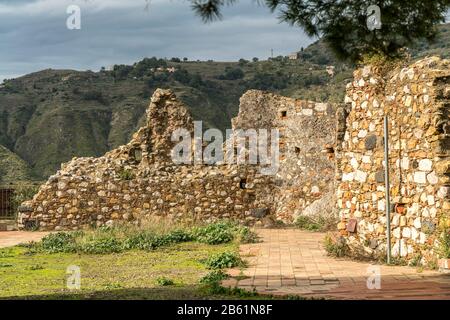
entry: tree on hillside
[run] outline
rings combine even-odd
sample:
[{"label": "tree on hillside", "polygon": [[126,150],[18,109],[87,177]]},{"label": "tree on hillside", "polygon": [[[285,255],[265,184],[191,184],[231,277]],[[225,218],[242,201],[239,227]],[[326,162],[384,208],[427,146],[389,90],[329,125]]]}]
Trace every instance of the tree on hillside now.
[{"label": "tree on hillside", "polygon": [[[416,39],[432,40],[436,34],[436,26],[441,22],[445,22],[445,15],[450,6],[450,0],[375,0],[371,1],[363,0],[268,0],[262,0],[257,3],[263,3],[274,12],[278,12],[281,20],[295,26],[299,26],[311,37],[322,37],[336,54],[338,58],[356,61],[360,60],[364,54],[382,54],[388,56],[395,56],[399,54],[401,48],[412,45]],[[222,18],[221,9],[225,6],[235,4],[237,0],[191,0],[193,9],[206,22]]]}]

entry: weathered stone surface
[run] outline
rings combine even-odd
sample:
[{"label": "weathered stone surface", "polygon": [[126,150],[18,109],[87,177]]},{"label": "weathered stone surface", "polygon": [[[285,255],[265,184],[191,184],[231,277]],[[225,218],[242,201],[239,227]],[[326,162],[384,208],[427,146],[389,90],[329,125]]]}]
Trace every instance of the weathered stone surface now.
[{"label": "weathered stone surface", "polygon": [[377,141],[377,136],[373,135],[369,135],[365,140],[365,146],[366,150],[372,150],[376,147]]},{"label": "weathered stone surface", "polygon": [[[400,204],[397,214],[393,208],[391,218],[393,253],[409,259],[420,253],[425,257],[432,257],[435,253],[432,245],[438,236],[436,228],[440,218],[450,212],[450,202],[442,199],[449,199],[450,186],[450,157],[448,137],[439,133],[443,124],[450,128],[450,119],[447,112],[443,112],[441,106],[449,104],[447,99],[437,93],[449,86],[450,72],[450,61],[431,57],[414,63],[406,68],[393,70],[388,74],[382,74],[375,68],[367,68],[356,70],[354,74],[355,81],[347,85],[346,102],[350,109],[343,123],[337,126],[345,129],[340,134],[343,138],[337,148],[337,175],[340,179],[336,192],[340,217],[345,220],[355,217],[360,218],[358,234],[344,235],[351,246],[362,247],[361,252],[370,252],[376,254],[379,247],[373,249],[368,240],[376,239],[379,243],[385,243],[386,232],[378,232],[377,228],[371,227],[382,222],[385,228],[385,208],[383,123],[385,113],[389,118],[389,152],[391,199],[392,205]],[[362,80],[370,78],[378,79],[370,86],[360,86]],[[367,172],[367,179],[364,179],[359,171]],[[366,101],[378,101],[371,104]]]},{"label": "weathered stone surface", "polygon": [[[129,221],[142,219],[152,216],[163,216],[179,220],[184,219],[206,221],[224,218],[229,218],[251,224],[265,218],[290,221],[314,201],[322,198],[324,194],[333,190],[334,162],[329,155],[322,152],[325,145],[332,146],[335,140],[335,120],[330,105],[292,99],[252,89],[242,96],[238,115],[233,121],[233,129],[279,129],[281,133],[280,150],[282,159],[276,175],[262,175],[260,165],[246,164],[174,164],[170,154],[177,142],[172,141],[172,132],[181,128],[193,134],[193,121],[186,109],[170,90],[157,89],[152,97],[147,113],[146,124],[135,133],[129,143],[111,151],[99,158],[75,158],[66,164],[40,188],[36,198],[28,203],[28,211],[20,216],[19,222],[22,227],[28,220],[37,221],[41,229],[49,230],[60,229],[77,229],[91,225],[111,225],[120,220]],[[334,202],[326,202],[329,209],[334,207]],[[239,143],[239,137],[234,137],[234,147]]]}]

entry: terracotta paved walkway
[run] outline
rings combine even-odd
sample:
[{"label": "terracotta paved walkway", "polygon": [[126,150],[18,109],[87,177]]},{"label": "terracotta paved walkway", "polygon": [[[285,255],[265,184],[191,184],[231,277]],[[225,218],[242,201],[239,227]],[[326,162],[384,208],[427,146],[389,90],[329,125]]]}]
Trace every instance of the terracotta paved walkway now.
[{"label": "terracotta paved walkway", "polygon": [[47,232],[30,232],[12,231],[9,231],[5,232],[0,232],[0,248],[8,247],[17,245],[21,243],[27,243],[33,241],[38,241],[47,234],[49,233]]},{"label": "terracotta paved walkway", "polygon": [[[224,281],[225,286],[237,286],[252,291],[254,287],[258,292],[276,295],[295,295],[321,297],[340,299],[450,299],[450,275],[443,275],[436,271],[427,271],[419,272],[416,268],[395,266],[380,266],[381,276],[381,289],[368,290],[367,285],[367,280],[370,275],[368,271],[369,263],[353,261],[328,257],[322,245],[324,234],[307,232],[295,229],[262,229],[257,231],[262,238],[263,242],[255,244],[241,245],[241,254],[250,264],[243,274],[248,277],[240,280],[232,279]],[[241,270],[229,270],[232,276],[238,276]]]}]

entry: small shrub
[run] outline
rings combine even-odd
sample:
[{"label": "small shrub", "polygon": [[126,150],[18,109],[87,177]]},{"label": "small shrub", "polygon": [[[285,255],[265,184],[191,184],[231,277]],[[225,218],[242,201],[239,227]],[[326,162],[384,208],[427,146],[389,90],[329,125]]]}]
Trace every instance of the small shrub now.
[{"label": "small shrub", "polygon": [[14,267],[13,266],[12,264],[4,263],[0,263],[0,268]]},{"label": "small shrub", "polygon": [[28,270],[34,271],[39,270],[43,270],[44,268],[44,267],[38,264],[34,265],[33,265],[28,268]]},{"label": "small shrub", "polygon": [[43,238],[41,243],[42,249],[48,253],[70,253],[76,251],[76,244],[74,234],[66,232],[60,232],[54,233],[49,234]]},{"label": "small shrub", "polygon": [[164,277],[159,277],[156,279],[156,283],[161,286],[169,286],[174,285],[173,279],[172,281],[171,279]]},{"label": "small shrub", "polygon": [[172,231],[166,235],[165,236],[167,243],[178,243],[191,241],[194,239],[193,238],[192,234],[186,231],[182,230],[176,230]]},{"label": "small shrub", "polygon": [[227,222],[217,222],[203,227],[199,227],[194,229],[193,234],[194,238],[199,242],[209,244],[221,244],[231,242],[234,238],[232,230],[232,225]]},{"label": "small shrub", "polygon": [[91,254],[99,254],[118,253],[124,250],[121,241],[112,237],[108,238],[102,238],[98,239],[98,238],[91,239],[91,240],[81,244],[80,249],[81,252]]},{"label": "small shrub", "polygon": [[241,258],[236,253],[232,252],[224,252],[217,254],[213,255],[206,260],[205,263],[208,269],[216,270],[221,269],[228,268],[232,268],[238,266],[242,266],[243,262]]},{"label": "small shrub", "polygon": [[298,228],[314,232],[319,231],[327,231],[334,230],[336,225],[338,222],[335,217],[327,216],[317,216],[313,217],[307,216],[299,216],[294,223]]},{"label": "small shrub", "polygon": [[132,170],[128,169],[120,169],[118,173],[120,179],[123,180],[127,181],[132,180],[135,178],[135,174]]},{"label": "small shrub", "polygon": [[438,252],[440,257],[446,259],[450,259],[450,228],[445,227],[442,231],[439,239],[439,243]]},{"label": "small shrub", "polygon": [[221,270],[215,270],[210,272],[200,279],[199,283],[203,284],[210,285],[208,284],[220,283],[220,281],[227,279],[229,276]]},{"label": "small shrub", "polygon": [[258,235],[248,227],[240,227],[237,232],[238,234],[238,238],[239,242],[244,244],[253,243],[258,243],[260,240]]},{"label": "small shrub", "polygon": [[14,191],[12,195],[11,203],[13,212],[17,215],[17,211],[20,205],[25,201],[32,199],[34,195],[38,192],[39,188],[39,186],[37,185],[20,184],[16,185]]},{"label": "small shrub", "polygon": [[409,262],[408,265],[415,267],[417,267],[421,266],[423,257],[421,253],[418,253],[414,255]]},{"label": "small shrub", "polygon": [[155,235],[154,234],[147,231],[142,231],[130,236],[126,239],[124,240],[123,247],[128,250],[131,249],[149,250],[154,248],[153,245],[155,237]]},{"label": "small shrub", "polygon": [[321,230],[321,225],[320,225],[311,218],[307,216],[300,216],[296,219],[295,224],[298,228],[307,230],[312,231],[317,231]]},{"label": "small shrub", "polygon": [[162,246],[184,242],[191,241],[192,239],[192,235],[185,231],[181,230],[174,230],[167,234],[161,235],[155,235],[154,233],[147,231],[143,231],[136,234],[132,234],[125,239],[123,243],[123,248],[126,249],[152,250]]},{"label": "small shrub", "polygon": [[343,237],[335,238],[333,237],[329,234],[327,234],[324,240],[324,246],[329,255],[336,257],[340,257],[347,256],[349,253],[349,248]]}]

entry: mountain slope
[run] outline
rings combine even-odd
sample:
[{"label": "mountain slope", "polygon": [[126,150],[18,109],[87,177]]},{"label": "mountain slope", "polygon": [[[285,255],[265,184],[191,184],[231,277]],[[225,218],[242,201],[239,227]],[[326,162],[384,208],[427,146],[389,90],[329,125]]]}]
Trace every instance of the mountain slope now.
[{"label": "mountain slope", "polygon": [[[133,132],[142,125],[145,110],[149,103],[149,99],[156,88],[171,88],[188,107],[195,120],[203,120],[205,128],[214,127],[224,130],[230,127],[230,119],[237,114],[240,96],[248,89],[261,89],[292,97],[319,101],[342,102],[346,83],[351,80],[353,67],[337,62],[323,42],[318,41],[302,51],[298,60],[290,60],[285,57],[277,57],[268,61],[213,62],[183,61],[179,59],[165,60],[154,58],[147,58],[131,66],[116,65],[113,70],[99,72],[64,70],[45,70],[7,81],[0,85],[0,144],[24,160],[34,176],[43,179],[55,172],[61,164],[75,156],[99,156],[109,150],[127,142]],[[435,44],[424,46],[421,42],[411,51],[415,57],[431,54],[437,54],[446,57],[450,56],[450,24],[440,26],[440,33]],[[326,69],[327,65],[335,65],[335,75],[331,78]]]},{"label": "mountain slope", "polygon": [[11,182],[22,181],[27,181],[32,180],[30,173],[30,169],[28,165],[25,161],[15,154],[4,147],[0,145],[0,184],[6,184]]}]

